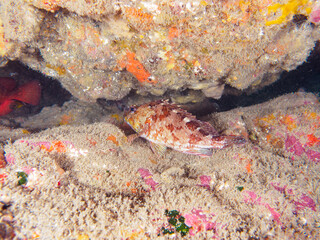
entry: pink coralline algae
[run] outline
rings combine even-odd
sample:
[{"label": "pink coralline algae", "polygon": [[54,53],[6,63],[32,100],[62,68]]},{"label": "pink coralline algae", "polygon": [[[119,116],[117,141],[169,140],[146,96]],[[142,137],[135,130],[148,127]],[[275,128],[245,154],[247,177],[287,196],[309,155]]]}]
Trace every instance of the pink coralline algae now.
[{"label": "pink coralline algae", "polygon": [[320,152],[314,151],[310,149],[309,148],[306,152],[307,157],[312,161],[318,163],[320,162]]},{"label": "pink coralline algae", "polygon": [[140,175],[143,179],[146,184],[150,186],[152,190],[156,190],[156,186],[159,184],[157,182],[153,180],[152,176],[153,176],[148,169],[143,168],[139,168],[138,171]]},{"label": "pink coralline algae", "polygon": [[8,155],[7,153],[5,157],[8,164],[13,165],[15,162],[15,158],[13,154],[12,153],[8,153]]},{"label": "pink coralline algae", "polygon": [[320,21],[320,4],[319,4],[316,6],[315,7],[311,13],[309,17],[309,21],[313,23],[319,23]]},{"label": "pink coralline algae", "polygon": [[300,156],[304,153],[304,149],[302,145],[298,139],[294,136],[288,136],[285,142],[285,146],[287,150],[294,153],[295,155]]},{"label": "pink coralline algae", "polygon": [[281,224],[280,218],[281,216],[282,215],[273,209],[275,208],[270,207],[270,205],[268,203],[262,202],[262,198],[257,196],[255,192],[251,191],[245,191],[243,194],[244,199],[245,203],[255,205],[261,205],[268,209],[272,216],[275,221],[279,224]]},{"label": "pink coralline algae", "polygon": [[288,189],[286,185],[285,184],[282,188],[279,183],[275,183],[271,182],[270,185],[274,187],[274,189],[278,191],[283,194],[285,193],[293,195],[291,194],[293,194],[293,190],[292,189]]},{"label": "pink coralline algae", "polygon": [[213,230],[216,234],[217,232],[217,225],[219,225],[215,222],[216,221],[212,222],[212,216],[214,216],[213,214],[209,217],[201,210],[193,209],[191,212],[191,214],[186,214],[185,216],[184,214],[186,226],[187,225],[191,227],[190,231],[189,231],[191,236],[193,236],[197,233],[203,231]]},{"label": "pink coralline algae", "polygon": [[210,190],[210,187],[211,177],[206,175],[204,175],[200,176],[200,178],[201,184],[197,185],[198,186],[199,186],[207,188],[207,190]]},{"label": "pink coralline algae", "polygon": [[310,145],[309,141],[307,144],[303,145],[301,143],[295,136],[288,136],[285,142],[285,146],[287,151],[291,152],[296,155],[299,156],[300,156],[305,153],[309,160],[318,163],[320,162],[320,152],[315,151],[310,149],[305,149]]},{"label": "pink coralline algae", "polygon": [[261,200],[261,197],[257,198],[257,196],[255,192],[251,191],[245,191],[244,193],[248,195],[244,195],[243,194],[245,203],[250,204],[260,204]]},{"label": "pink coralline algae", "polygon": [[22,166],[22,171],[29,175],[30,174],[34,171],[34,168],[33,168],[29,166],[24,166],[23,168]]},{"label": "pink coralline algae", "polygon": [[294,201],[295,206],[296,204],[296,209],[298,210],[302,210],[306,208],[307,207],[313,210],[314,211],[316,211],[316,205],[313,199],[306,195],[307,194],[302,194],[302,196],[301,196],[299,201]]},{"label": "pink coralline algae", "polygon": [[[293,200],[289,202],[292,203],[296,206],[295,207],[296,211],[303,210],[306,208],[310,208],[311,210],[316,211],[316,205],[313,199],[306,195],[307,194],[302,193],[300,198],[298,199],[300,200]],[[270,183],[274,188],[276,190],[283,194],[289,195],[296,196],[293,191],[293,190],[289,188],[285,185],[282,187],[281,188],[279,183]]]}]

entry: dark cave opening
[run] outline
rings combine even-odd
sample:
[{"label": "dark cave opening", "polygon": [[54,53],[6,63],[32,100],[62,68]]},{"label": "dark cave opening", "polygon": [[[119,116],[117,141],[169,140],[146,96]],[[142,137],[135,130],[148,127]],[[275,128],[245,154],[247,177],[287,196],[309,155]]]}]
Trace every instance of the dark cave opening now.
[{"label": "dark cave opening", "polygon": [[313,92],[314,94],[319,95],[320,91],[320,44],[318,41],[314,49],[310,54],[306,61],[296,69],[289,72],[283,72],[278,80],[272,84],[261,89],[251,94],[242,93],[241,95],[224,95],[218,100],[214,100],[219,106],[219,111],[227,111],[239,107],[244,107],[254,105],[265,102],[272,99],[282,95],[299,91]]},{"label": "dark cave opening", "polygon": [[18,86],[26,82],[35,80],[38,81],[41,87],[41,96],[39,104],[35,106],[27,105],[27,104],[22,107],[14,109],[15,110],[4,117],[11,118],[36,114],[40,112],[43,107],[55,105],[62,106],[65,102],[70,100],[72,96],[68,91],[63,88],[59,81],[44,75],[28,67],[17,61],[9,61],[5,67],[0,68],[0,77],[5,77],[14,79],[17,83]]}]

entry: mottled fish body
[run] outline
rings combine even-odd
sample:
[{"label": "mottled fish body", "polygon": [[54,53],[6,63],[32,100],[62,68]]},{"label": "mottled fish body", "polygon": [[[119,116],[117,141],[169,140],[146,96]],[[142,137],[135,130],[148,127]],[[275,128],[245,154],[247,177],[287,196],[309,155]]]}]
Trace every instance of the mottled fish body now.
[{"label": "mottled fish body", "polygon": [[211,156],[213,152],[213,149],[221,149],[234,144],[240,144],[245,142],[244,138],[240,136],[226,135],[220,135],[210,123],[198,120],[195,116],[174,104],[172,104],[167,101],[160,100],[138,106],[132,106],[129,111],[125,114],[125,120],[139,136],[150,141],[153,151],[160,154],[164,153],[167,147],[171,148],[178,151],[189,154],[193,154],[203,156]]}]

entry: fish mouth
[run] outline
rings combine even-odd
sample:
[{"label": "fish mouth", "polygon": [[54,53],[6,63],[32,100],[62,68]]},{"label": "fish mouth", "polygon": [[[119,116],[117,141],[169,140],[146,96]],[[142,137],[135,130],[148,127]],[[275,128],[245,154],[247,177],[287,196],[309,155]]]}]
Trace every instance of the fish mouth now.
[{"label": "fish mouth", "polygon": [[134,123],[133,121],[131,117],[130,119],[127,115],[124,119],[125,122],[133,129],[134,129],[134,125],[133,127]]}]

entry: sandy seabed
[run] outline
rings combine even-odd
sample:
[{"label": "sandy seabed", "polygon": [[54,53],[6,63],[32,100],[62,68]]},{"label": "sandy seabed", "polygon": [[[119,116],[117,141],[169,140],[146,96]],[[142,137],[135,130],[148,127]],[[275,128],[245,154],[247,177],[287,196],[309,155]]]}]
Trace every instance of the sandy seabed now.
[{"label": "sandy seabed", "polygon": [[26,135],[4,145],[7,167],[0,169],[1,183],[0,201],[6,203],[13,216],[15,239],[209,239],[320,239],[320,216],[319,212],[320,190],[320,105],[316,97],[310,93],[297,93],[286,95],[262,104],[210,115],[209,121],[219,130],[227,134],[240,134],[246,137],[248,141],[245,145],[215,151],[212,157],[204,158],[168,150],[164,156],[160,158],[153,154],[146,140],[138,139],[129,144],[123,131],[114,124],[102,122],[77,126],[64,126],[51,128],[35,134]]}]

